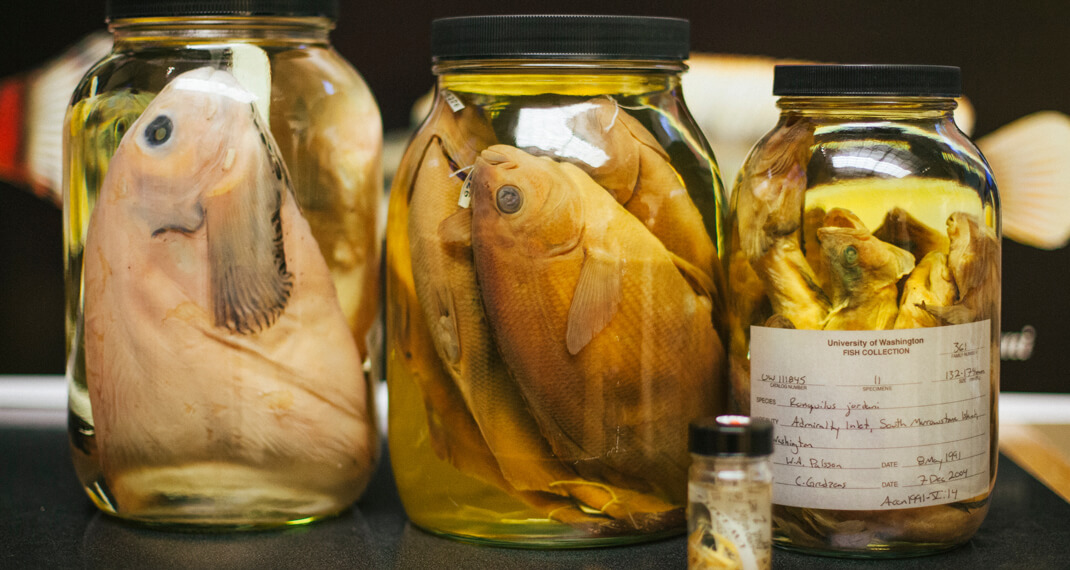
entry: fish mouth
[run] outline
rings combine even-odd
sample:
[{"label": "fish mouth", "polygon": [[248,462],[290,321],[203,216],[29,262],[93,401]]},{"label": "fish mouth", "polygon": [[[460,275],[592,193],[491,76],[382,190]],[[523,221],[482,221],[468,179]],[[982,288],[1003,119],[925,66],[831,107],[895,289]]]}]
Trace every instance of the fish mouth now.
[{"label": "fish mouth", "polygon": [[517,167],[517,165],[508,154],[495,149],[495,147],[491,147],[483,150],[480,154],[480,159],[482,160],[490,166],[500,167],[507,169],[512,169]]}]

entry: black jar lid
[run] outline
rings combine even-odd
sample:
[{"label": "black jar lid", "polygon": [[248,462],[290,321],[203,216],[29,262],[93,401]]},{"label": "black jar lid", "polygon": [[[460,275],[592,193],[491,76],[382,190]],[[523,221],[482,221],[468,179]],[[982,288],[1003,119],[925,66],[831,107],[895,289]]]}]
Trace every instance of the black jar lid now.
[{"label": "black jar lid", "polygon": [[773,450],[773,425],[769,420],[737,415],[722,415],[715,417],[707,417],[696,420],[689,425],[689,449],[691,453],[716,456],[762,456],[771,454]]},{"label": "black jar lid", "polygon": [[867,96],[874,95],[907,96],[957,97],[961,95],[961,68],[952,66],[918,65],[776,65],[774,73],[773,94],[780,96]]},{"label": "black jar lid", "polygon": [[685,19],[658,17],[583,15],[502,15],[442,18],[432,21],[432,56],[435,61],[481,59],[543,59],[684,60],[689,57],[689,21]]},{"label": "black jar lid", "polygon": [[322,17],[336,20],[338,16],[338,0],[106,0],[105,6],[106,21],[128,18],[212,16],[271,16],[294,17]]}]

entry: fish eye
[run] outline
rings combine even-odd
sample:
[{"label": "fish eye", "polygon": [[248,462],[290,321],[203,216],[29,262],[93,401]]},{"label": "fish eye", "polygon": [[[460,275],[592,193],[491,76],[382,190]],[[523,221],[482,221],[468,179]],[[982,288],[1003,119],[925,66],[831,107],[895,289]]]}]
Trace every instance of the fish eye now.
[{"label": "fish eye", "polygon": [[852,265],[856,263],[858,258],[858,254],[857,249],[852,245],[845,249],[843,254],[844,260],[847,264]]},{"label": "fish eye", "polygon": [[518,188],[510,185],[500,187],[497,191],[497,207],[502,213],[509,214],[517,213],[523,204],[523,196]]},{"label": "fish eye", "polygon": [[165,115],[159,115],[153,119],[145,129],[145,138],[149,145],[154,146],[158,146],[163,144],[168,141],[173,131],[173,124],[170,118]]}]

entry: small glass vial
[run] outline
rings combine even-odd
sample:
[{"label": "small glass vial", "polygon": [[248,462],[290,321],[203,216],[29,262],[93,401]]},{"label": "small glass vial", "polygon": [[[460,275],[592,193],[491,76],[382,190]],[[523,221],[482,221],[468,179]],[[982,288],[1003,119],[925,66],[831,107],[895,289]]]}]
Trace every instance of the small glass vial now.
[{"label": "small glass vial", "polygon": [[726,569],[757,570],[771,568],[772,550],[771,528],[772,520],[772,473],[773,425],[768,420],[735,415],[724,415],[699,420],[690,424],[689,447],[692,459],[689,476],[687,517],[688,523],[688,569]]}]

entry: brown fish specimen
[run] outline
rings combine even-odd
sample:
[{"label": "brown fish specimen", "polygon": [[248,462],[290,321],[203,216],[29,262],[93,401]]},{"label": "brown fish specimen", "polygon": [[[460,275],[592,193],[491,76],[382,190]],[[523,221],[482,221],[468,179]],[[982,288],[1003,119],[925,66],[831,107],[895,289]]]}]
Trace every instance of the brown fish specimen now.
[{"label": "brown fish specimen", "polygon": [[825,226],[816,231],[824,252],[829,262],[833,296],[833,307],[824,326],[828,330],[880,330],[892,328],[898,312],[898,280],[914,269],[914,258],[910,253],[875,238],[865,228],[851,227]]},{"label": "brown fish specimen", "polygon": [[765,299],[764,285],[741,250],[734,250],[729,259],[728,309],[726,317],[728,336],[728,355],[731,403],[731,412],[749,414],[750,404],[750,374],[749,348],[750,325],[760,320],[758,314]]},{"label": "brown fish specimen", "polygon": [[805,166],[809,159],[812,140],[812,124],[800,121],[763,142],[765,152],[760,159],[748,165],[735,192],[739,245],[764,285],[774,314],[780,314],[801,329],[819,329],[823,327],[830,304],[801,248],[802,238],[803,199],[807,184]]},{"label": "brown fish specimen", "polygon": [[[837,207],[829,210],[822,219],[821,226],[814,230],[814,237],[817,238],[817,231],[820,227],[852,229],[868,235],[868,230],[863,222],[852,212],[846,209]],[[834,278],[832,274],[832,261],[822,248],[820,254],[821,260],[820,264],[827,273],[828,282],[823,288],[833,300],[846,298],[850,295],[844,288],[843,280]],[[816,241],[820,247],[820,238]]]},{"label": "brown fish specimen", "polygon": [[[584,163],[575,163],[608,191],[673,253],[696,266],[717,285],[717,280],[722,279],[719,261],[713,241],[708,236],[702,215],[692,200],[681,178],[669,161],[669,156],[648,129],[610,98],[596,98],[582,103],[586,110],[573,118],[571,125],[576,135],[604,150],[609,159],[597,168]],[[718,300],[721,296],[711,290],[712,298]]]},{"label": "brown fish specimen", "polygon": [[[338,289],[340,302],[362,354],[368,355],[367,336],[376,325],[380,309],[380,248],[383,226],[380,210],[382,198],[382,128],[379,110],[366,85],[348,65],[338,66],[337,55],[325,50],[311,50],[300,57],[273,56],[271,127],[282,156],[289,166],[298,204],[310,225]],[[331,93],[324,88],[324,83],[332,87]],[[309,76],[321,79],[310,83]]]},{"label": "brown fish specimen", "polygon": [[821,208],[812,208],[805,211],[803,216],[802,247],[805,257],[813,272],[817,285],[824,291],[830,290],[830,280],[828,263],[822,252],[820,243],[817,237],[817,230],[825,224],[826,211]]},{"label": "brown fish specimen", "polygon": [[954,212],[948,219],[947,223],[950,246],[948,265],[954,278],[958,293],[955,303],[947,307],[925,307],[934,315],[949,324],[963,324],[991,318],[999,312],[1000,261],[1000,243],[995,231],[974,216],[963,212]]},{"label": "brown fish specimen", "polygon": [[784,238],[775,241],[766,253],[753,264],[756,271],[762,280],[772,308],[772,313],[785,317],[798,329],[823,329],[831,307],[829,299],[819,285],[796,240],[792,238]]},{"label": "brown fish specimen", "polygon": [[496,145],[483,152],[472,174],[474,260],[491,329],[530,409],[556,455],[586,478],[640,491],[654,491],[677,501],[684,500],[687,467],[686,426],[691,419],[722,409],[718,397],[723,354],[711,321],[712,301],[692,288],[673,255],[599,185],[574,165],[532,156],[510,146]]},{"label": "brown fish specimen", "polygon": [[904,285],[898,313],[893,328],[902,329],[939,326],[943,323],[930,312],[933,307],[946,307],[952,304],[956,295],[956,288],[950,271],[947,264],[947,256],[938,250],[925,255],[910,274]]},{"label": "brown fish specimen", "polygon": [[659,512],[671,510],[671,506],[605,485],[586,484],[554,456],[498,352],[487,324],[472,262],[471,237],[471,210],[457,205],[463,186],[459,170],[464,168],[463,162],[447,155],[441,136],[453,142],[462,157],[466,155],[463,145],[485,140],[485,132],[472,134],[465,131],[476,119],[469,117],[466,122],[439,121],[433,124],[434,131],[415,175],[408,217],[408,235],[416,299],[422,311],[438,361],[442,363],[450,378],[420,375],[430,417],[443,423],[430,426],[433,441],[438,441],[450,462],[463,471],[502,488],[552,518],[597,534],[613,534],[651,521],[630,519],[631,509],[640,504]]},{"label": "brown fish specimen", "polygon": [[[333,513],[358,497],[370,476],[377,448],[360,356],[342,312],[328,268],[293,197],[289,179],[270,134],[260,126],[248,94],[228,72],[203,67],[176,77],[153,101],[124,138],[112,161],[89,225],[85,254],[85,319],[86,371],[103,471],[122,508],[135,510],[159,494],[249,487],[293,502],[318,491],[335,498],[317,507]],[[150,480],[151,489],[137,488]]]},{"label": "brown fish specimen", "polygon": [[779,238],[792,237],[798,247],[801,239],[800,230],[803,213],[803,198],[807,183],[806,166],[809,161],[813,139],[812,124],[800,120],[789,128],[779,130],[760,144],[763,151],[761,158],[747,165],[733,194],[740,235],[740,246],[752,262],[764,255]]},{"label": "brown fish specimen", "polygon": [[901,208],[895,207],[887,213],[880,226],[873,232],[874,236],[881,240],[911,252],[917,260],[922,260],[929,252],[948,252],[949,241],[946,235],[928,226]]}]

